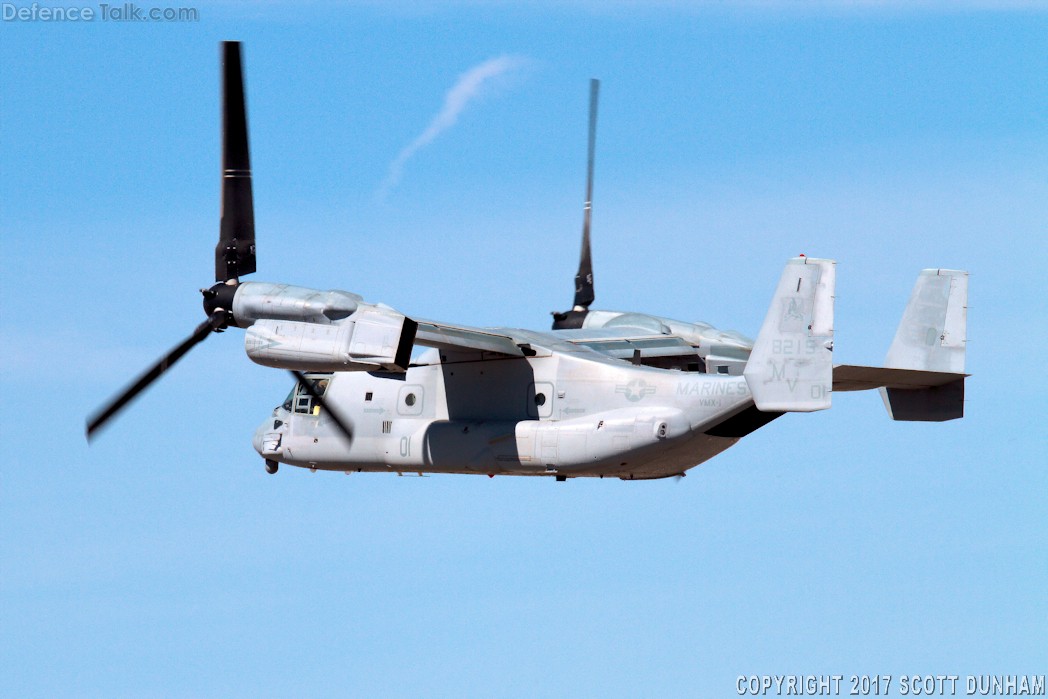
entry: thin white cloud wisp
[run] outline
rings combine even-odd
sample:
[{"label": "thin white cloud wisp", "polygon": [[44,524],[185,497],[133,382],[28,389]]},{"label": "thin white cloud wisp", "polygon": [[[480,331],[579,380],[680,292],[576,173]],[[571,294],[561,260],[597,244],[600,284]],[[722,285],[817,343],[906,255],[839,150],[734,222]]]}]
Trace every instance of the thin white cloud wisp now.
[{"label": "thin white cloud wisp", "polygon": [[515,69],[522,67],[528,61],[521,57],[504,55],[486,60],[463,73],[452,88],[446,93],[442,108],[423,131],[413,141],[403,148],[389,166],[387,176],[377,192],[381,199],[400,182],[406,162],[421,149],[431,143],[441,134],[456,124],[460,115],[482,92],[491,81]]}]

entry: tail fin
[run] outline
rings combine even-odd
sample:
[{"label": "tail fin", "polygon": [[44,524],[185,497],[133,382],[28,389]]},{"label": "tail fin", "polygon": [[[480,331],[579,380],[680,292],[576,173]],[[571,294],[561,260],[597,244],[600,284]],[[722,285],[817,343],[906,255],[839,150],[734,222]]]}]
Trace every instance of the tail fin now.
[{"label": "tail fin", "polygon": [[833,260],[800,257],[789,260],[784,270],[773,299],[744,371],[744,375],[757,408],[763,412],[780,411],[808,412],[830,408],[833,375],[832,358],[835,264]]},{"label": "tail fin", "polygon": [[886,367],[958,373],[963,373],[965,362],[968,273],[964,271],[939,269],[926,269],[920,273],[885,361]]},{"label": "tail fin", "polygon": [[963,417],[964,393],[968,273],[963,271],[930,269],[921,271],[885,361],[886,367],[839,365],[833,369],[833,391],[852,391],[878,388],[891,418],[898,421],[945,421]]},{"label": "tail fin", "polygon": [[955,379],[940,386],[918,389],[883,387],[879,389],[888,412],[895,421],[945,421],[963,417],[968,281],[967,271],[936,269],[926,269],[920,273],[885,361],[886,367],[913,370],[944,372],[957,375]]}]

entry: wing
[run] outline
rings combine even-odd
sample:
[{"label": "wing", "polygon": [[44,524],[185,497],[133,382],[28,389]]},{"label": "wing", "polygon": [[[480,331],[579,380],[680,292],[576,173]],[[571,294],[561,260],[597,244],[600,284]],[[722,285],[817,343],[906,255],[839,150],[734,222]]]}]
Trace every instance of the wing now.
[{"label": "wing", "polygon": [[671,357],[693,356],[697,355],[697,348],[683,338],[671,335],[660,335],[624,336],[620,333],[610,333],[605,337],[591,337],[575,340],[566,340],[572,344],[585,347],[610,357],[629,360],[637,358],[649,359]]},{"label": "wing", "polygon": [[724,374],[741,374],[752,347],[753,341],[735,332],[720,330],[706,323],[691,323],[639,313],[608,311],[589,311],[584,328],[555,330],[552,334],[559,340],[570,345],[591,350],[612,358],[655,367]]},{"label": "wing", "polygon": [[418,326],[415,337],[415,344],[439,349],[443,351],[466,352],[485,352],[513,357],[522,357],[530,354],[530,344],[523,338],[519,338],[501,330],[491,330],[474,328],[426,320],[417,320]]}]

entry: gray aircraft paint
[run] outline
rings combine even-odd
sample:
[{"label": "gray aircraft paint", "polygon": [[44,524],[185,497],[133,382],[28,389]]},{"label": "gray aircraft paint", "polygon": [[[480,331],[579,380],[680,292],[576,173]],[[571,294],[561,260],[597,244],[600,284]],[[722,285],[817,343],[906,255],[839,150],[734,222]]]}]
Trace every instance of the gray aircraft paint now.
[{"label": "gray aircraft paint", "polygon": [[[788,261],[755,343],[704,324],[689,324],[636,314],[618,329],[598,317],[599,331],[585,329],[543,332],[501,328],[475,329],[420,320],[416,344],[433,346],[403,372],[388,371],[378,361],[366,372],[353,362],[333,373],[325,397],[330,407],[353,423],[354,439],[349,444],[324,414],[295,414],[279,408],[259,427],[253,443],[264,458],[296,466],[333,471],[425,472],[582,477],[657,478],[680,474],[733,445],[739,439],[707,433],[754,406],[764,413],[807,412],[829,408],[835,372],[831,362],[835,262],[803,257]],[[672,353],[683,343],[695,349],[718,343],[746,351],[749,357],[737,375],[653,368],[597,350],[612,341],[632,343],[659,336]],[[864,383],[848,390],[900,384],[900,371],[914,381],[900,390],[921,391],[962,375],[921,368],[843,367],[842,372],[863,370]],[[908,306],[899,330],[938,317],[944,327],[959,315],[950,306],[966,304],[966,285],[955,285],[953,294],[927,295],[932,301]],[[396,310],[360,302],[354,314],[332,321],[319,306],[298,306],[325,325],[352,323],[361,309],[403,318]],[[342,299],[347,297],[285,287],[265,291],[281,297]],[[963,354],[964,328],[954,320],[950,328],[953,344]],[[285,312],[295,304],[276,299],[273,304]],[[933,314],[928,303],[942,306]]]}]

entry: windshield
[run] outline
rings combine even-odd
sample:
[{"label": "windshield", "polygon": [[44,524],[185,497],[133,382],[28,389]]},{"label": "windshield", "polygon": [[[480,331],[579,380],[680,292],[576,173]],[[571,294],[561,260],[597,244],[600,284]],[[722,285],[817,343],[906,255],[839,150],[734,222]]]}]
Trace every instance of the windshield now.
[{"label": "windshield", "polygon": [[[319,414],[319,408],[312,394],[300,383],[295,383],[281,407],[286,411],[301,414]],[[304,376],[310,383],[315,392],[321,396],[325,394],[333,374],[308,374]]]}]

